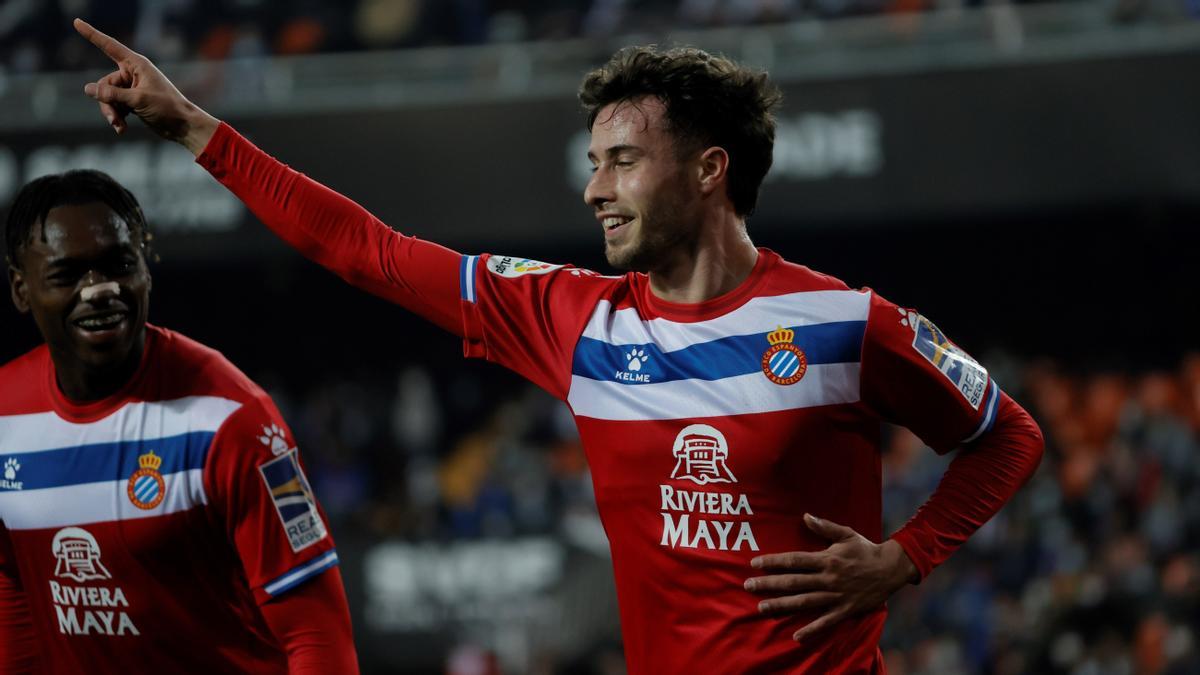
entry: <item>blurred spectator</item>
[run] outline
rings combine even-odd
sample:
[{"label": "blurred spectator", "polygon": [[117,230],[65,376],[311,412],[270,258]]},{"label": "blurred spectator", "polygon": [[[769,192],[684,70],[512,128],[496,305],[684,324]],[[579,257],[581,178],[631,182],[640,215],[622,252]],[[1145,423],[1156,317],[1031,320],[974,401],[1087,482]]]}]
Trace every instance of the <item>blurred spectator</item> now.
[{"label": "blurred spectator", "polygon": [[[1200,666],[1195,639],[1200,598],[1196,553],[1200,539],[1200,446],[1197,436],[1196,384],[1197,356],[1187,357],[1179,373],[1069,375],[1044,362],[1027,368],[1022,382],[1007,382],[1009,389],[1028,402],[1047,435],[1048,453],[1038,474],[1001,514],[970,542],[967,549],[921,585],[895,597],[885,639],[889,662],[899,672],[1192,673]],[[912,511],[922,498],[920,475],[937,475],[940,458],[912,450],[916,442],[897,431],[885,457],[886,511],[889,518]]]},{"label": "blurred spectator", "polygon": [[[238,58],[442,45],[471,45],[484,43],[662,33],[676,27],[699,28],[751,25],[885,13],[910,16],[923,12],[988,6],[996,11],[1032,0],[786,0],[458,0],[354,0],[347,2],[312,0],[8,0],[0,5],[0,72],[20,73],[108,67],[101,54],[85,48],[71,28],[70,19],[78,15],[161,63],[183,60]],[[1200,16],[1200,0],[1141,0],[1122,0],[1112,10],[1116,21],[1137,21],[1150,10],[1183,16]],[[1007,28],[998,20],[997,30],[1019,32],[1019,19],[1000,11],[996,15],[1018,23]]]}]

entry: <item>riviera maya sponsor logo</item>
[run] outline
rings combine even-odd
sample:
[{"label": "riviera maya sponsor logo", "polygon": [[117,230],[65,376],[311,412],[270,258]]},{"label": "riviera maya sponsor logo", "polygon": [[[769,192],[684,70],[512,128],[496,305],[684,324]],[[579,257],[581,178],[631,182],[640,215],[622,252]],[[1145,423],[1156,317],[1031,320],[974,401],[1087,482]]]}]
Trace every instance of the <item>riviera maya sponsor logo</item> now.
[{"label": "riviera maya sponsor logo", "polygon": [[138,457],[139,468],[133,473],[129,479],[127,487],[127,495],[132,504],[141,510],[149,510],[158,506],[164,499],[166,490],[165,481],[159,470],[162,464],[162,458],[150,451]]},{"label": "riviera maya sponsor logo", "polygon": [[21,467],[19,460],[14,457],[10,457],[3,461],[3,476],[0,480],[0,489],[11,490],[19,490],[23,489],[23,482],[16,480]]},{"label": "riviera maya sponsor logo", "polygon": [[766,336],[770,346],[764,353],[761,360],[761,365],[764,375],[771,381],[779,385],[791,385],[801,380],[807,372],[807,358],[803,350],[793,343],[796,331],[786,328],[779,327]]},{"label": "riviera maya sponsor logo", "polygon": [[[726,551],[759,550],[749,517],[755,515],[745,493],[682,489],[672,485],[661,484],[659,497],[662,521],[662,533],[659,544],[673,549],[686,548]],[[724,435],[714,427],[695,423],[686,427],[678,434],[673,447],[673,455],[677,460],[670,478],[677,481],[686,480],[702,485],[717,484],[736,484],[737,480],[728,466],[729,448]]]},{"label": "riviera maya sponsor logo", "polygon": [[81,582],[98,579],[108,579],[112,577],[101,561],[101,550],[95,537],[89,531],[76,527],[67,527],[57,532],[52,541],[52,552],[57,561],[54,576]]},{"label": "riviera maya sponsor logo", "polygon": [[[92,584],[77,586],[51,580],[49,586],[60,634],[75,635],[136,636],[141,634],[126,610],[130,604],[122,588]],[[96,538],[87,530],[77,527],[68,527],[57,531],[52,542],[52,552],[57,561],[54,577],[80,583],[111,580],[112,576],[101,560],[101,550]]]},{"label": "riviera maya sponsor logo", "polygon": [[677,480],[690,480],[701,485],[712,483],[737,483],[726,462],[729,452],[725,438],[720,431],[708,425],[696,424],[685,428],[678,434],[673,446],[673,456],[677,459],[671,478]]}]

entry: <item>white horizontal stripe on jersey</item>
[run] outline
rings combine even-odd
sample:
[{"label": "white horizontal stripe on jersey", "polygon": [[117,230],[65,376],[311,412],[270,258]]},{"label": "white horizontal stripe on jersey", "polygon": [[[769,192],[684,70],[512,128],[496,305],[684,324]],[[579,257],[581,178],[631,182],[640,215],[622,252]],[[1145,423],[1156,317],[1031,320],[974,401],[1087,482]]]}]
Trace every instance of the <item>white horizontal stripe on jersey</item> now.
[{"label": "white horizontal stripe on jersey", "polygon": [[762,413],[855,402],[860,398],[860,363],[837,363],[810,365],[801,381],[791,385],[777,385],[760,372],[712,381],[688,380],[632,385],[573,376],[568,401],[575,415],[603,420],[626,421],[666,420]]},{"label": "white horizontal stripe on jersey", "polygon": [[779,326],[792,327],[842,321],[867,321],[870,304],[870,292],[848,291],[811,291],[753,298],[740,307],[722,316],[706,321],[690,323],[672,321],[662,318],[643,320],[633,307],[613,311],[610,301],[603,300],[598,303],[582,335],[616,345],[654,343],[665,353],[693,345],[737,335],[748,335],[770,332]]},{"label": "white horizontal stripe on jersey", "polygon": [[14,490],[0,491],[0,510],[6,527],[10,530],[41,529],[155,517],[187,510],[208,503],[204,489],[202,469],[193,469],[163,476],[166,492],[162,502],[152,509],[144,510],[134,505],[126,494],[128,480],[106,481],[35,490]]},{"label": "white horizontal stripe on jersey", "polygon": [[194,432],[215,432],[242,404],[225,398],[206,396],[194,396],[166,401],[129,403],[103,419],[86,423],[74,423],[63,419],[53,412],[0,416],[0,447],[5,456],[53,449],[122,441],[159,439]]}]

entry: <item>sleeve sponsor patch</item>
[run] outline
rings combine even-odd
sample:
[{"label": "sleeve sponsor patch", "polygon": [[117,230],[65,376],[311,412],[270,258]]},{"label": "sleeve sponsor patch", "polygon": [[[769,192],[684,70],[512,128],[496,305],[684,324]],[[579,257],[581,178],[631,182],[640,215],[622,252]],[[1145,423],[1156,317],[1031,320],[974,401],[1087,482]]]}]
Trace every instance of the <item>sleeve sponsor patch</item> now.
[{"label": "sleeve sponsor patch", "polygon": [[988,376],[987,370],[964,351],[951,343],[947,337],[930,321],[917,313],[909,311],[903,320],[914,332],[913,348],[934,366],[957,388],[973,409],[978,410],[987,390]]},{"label": "sleeve sponsor patch", "polygon": [[298,460],[298,450],[294,447],[286,453],[258,467],[277,511],[293,552],[298,552],[324,539],[327,535],[327,530],[317,509],[315,498]]},{"label": "sleeve sponsor patch", "polygon": [[493,255],[488,258],[487,265],[488,270],[497,275],[508,278],[514,278],[529,274],[545,274],[564,267],[564,265],[556,265],[529,259],[504,256]]}]

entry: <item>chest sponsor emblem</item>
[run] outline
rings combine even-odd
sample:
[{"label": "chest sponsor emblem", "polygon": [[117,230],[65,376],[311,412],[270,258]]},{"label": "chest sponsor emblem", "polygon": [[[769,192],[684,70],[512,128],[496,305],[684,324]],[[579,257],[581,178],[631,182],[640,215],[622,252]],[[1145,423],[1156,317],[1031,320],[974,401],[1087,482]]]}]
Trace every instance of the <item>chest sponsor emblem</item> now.
[{"label": "chest sponsor emblem", "polygon": [[327,535],[327,530],[318,511],[314,495],[298,461],[298,451],[294,448],[284,454],[258,467],[277,511],[292,550],[298,552],[324,539]]},{"label": "chest sponsor emblem", "polygon": [[[673,549],[706,549],[724,551],[760,550],[749,519],[755,514],[745,493],[723,492],[719,489],[686,489],[667,484],[659,484],[662,525],[662,532],[659,545]],[[674,480],[690,480],[702,486],[719,483],[733,484],[738,481],[727,465],[729,447],[725,436],[713,426],[694,423],[682,429],[677,436],[673,448],[673,454],[677,461],[670,477]]]},{"label": "chest sponsor emblem", "polygon": [[770,346],[764,353],[761,360],[762,371],[769,380],[779,385],[791,385],[801,380],[807,372],[807,358],[803,350],[793,343],[795,332],[787,328],[778,327],[766,336]]},{"label": "chest sponsor emblem", "polygon": [[127,495],[131,502],[139,509],[148,510],[155,508],[163,501],[166,490],[165,482],[159,470],[162,464],[162,459],[151,451],[138,457],[139,468],[129,478],[127,486]]},{"label": "chest sponsor emblem", "polygon": [[701,485],[712,483],[734,483],[738,482],[727,465],[728,447],[725,437],[720,431],[711,426],[702,424],[695,424],[684,428],[677,436],[673,446],[673,455],[677,461],[670,477],[676,480],[690,480]]},{"label": "chest sponsor emblem", "polygon": [[[141,634],[127,611],[130,603],[121,587],[88,583],[81,587],[50,579],[49,584],[51,602],[54,608],[60,633],[70,635],[137,636]],[[81,583],[112,579],[112,575],[102,562],[100,547],[95,537],[84,528],[68,527],[58,531],[52,541],[52,552],[57,561],[54,573],[54,577]]]},{"label": "chest sponsor emblem", "polygon": [[57,532],[52,541],[52,552],[57,561],[54,576],[81,582],[97,579],[108,579],[112,577],[101,561],[101,550],[95,537],[89,531],[76,527],[68,527]]}]

